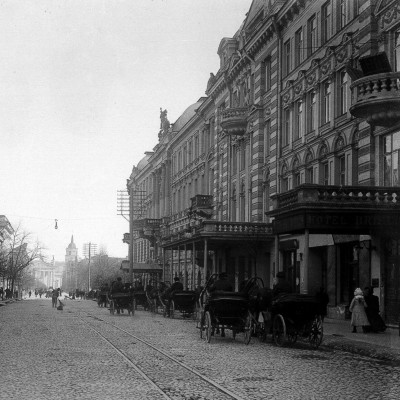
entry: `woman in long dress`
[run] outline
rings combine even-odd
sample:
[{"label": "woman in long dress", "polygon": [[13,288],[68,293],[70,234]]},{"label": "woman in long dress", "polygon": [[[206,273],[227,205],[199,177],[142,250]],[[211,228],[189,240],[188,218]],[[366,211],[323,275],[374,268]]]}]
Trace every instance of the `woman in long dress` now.
[{"label": "woman in long dress", "polygon": [[365,310],[367,306],[363,295],[363,291],[359,288],[357,288],[354,293],[354,297],[350,305],[349,309],[352,314],[351,319],[351,326],[353,326],[352,333],[357,333],[357,327],[362,327],[364,333],[366,333],[366,327],[370,325]]}]

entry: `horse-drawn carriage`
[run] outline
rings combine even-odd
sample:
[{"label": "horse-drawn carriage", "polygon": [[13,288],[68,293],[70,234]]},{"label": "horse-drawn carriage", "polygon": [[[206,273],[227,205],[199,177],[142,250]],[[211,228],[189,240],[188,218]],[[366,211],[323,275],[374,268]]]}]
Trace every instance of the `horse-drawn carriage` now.
[{"label": "horse-drawn carriage", "polygon": [[232,330],[232,335],[234,339],[237,333],[244,332],[244,343],[249,344],[252,335],[258,336],[261,341],[265,341],[269,333],[274,341],[278,346],[282,346],[287,342],[294,345],[298,338],[308,340],[312,347],[317,348],[322,343],[323,331],[322,319],[320,314],[321,306],[315,297],[303,294],[282,294],[275,298],[271,289],[265,288],[262,280],[257,277],[249,279],[238,293],[230,292],[208,292],[215,275],[213,275],[209,280],[200,296],[199,302],[201,310],[201,316],[198,324],[201,338],[204,334],[209,343],[211,338],[218,330],[223,333],[225,329]]},{"label": "horse-drawn carriage", "polygon": [[238,333],[244,333],[244,343],[249,344],[253,330],[254,320],[251,312],[249,299],[250,293],[250,286],[241,292],[214,291],[210,291],[213,283],[216,280],[217,274],[215,274],[210,277],[200,295],[199,299],[200,317],[197,326],[200,330],[200,338],[204,336],[209,343],[212,337],[219,331],[223,337],[225,334],[225,330],[231,330],[234,339]]},{"label": "horse-drawn carriage", "polygon": [[134,315],[135,310],[136,306],[136,302],[134,292],[130,289],[123,289],[116,291],[115,288],[115,280],[111,285],[109,295],[108,293],[109,303],[109,309],[111,314],[114,315],[115,313],[119,314],[125,310],[127,310],[129,315]]},{"label": "horse-drawn carriage", "polygon": [[272,333],[273,340],[279,346],[283,346],[286,342],[293,344],[300,338],[308,341],[313,348],[318,348],[322,341],[323,337],[323,328],[322,319],[320,313],[321,308],[319,303],[315,297],[303,294],[282,294],[273,300],[270,306],[259,314],[258,323],[258,333],[261,340],[265,340],[268,333]]},{"label": "horse-drawn carriage", "polygon": [[164,304],[163,313],[164,317],[168,316],[173,319],[179,311],[183,318],[191,317],[196,319],[197,301],[197,292],[188,290],[184,291],[175,292],[171,293],[168,299],[166,299]]}]

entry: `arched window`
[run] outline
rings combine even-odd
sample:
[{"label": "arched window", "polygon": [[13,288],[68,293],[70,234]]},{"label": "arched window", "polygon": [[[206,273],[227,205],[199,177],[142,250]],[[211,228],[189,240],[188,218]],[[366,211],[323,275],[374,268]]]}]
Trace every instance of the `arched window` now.
[{"label": "arched window", "polygon": [[313,160],[313,156],[312,156],[311,152],[309,152],[306,157],[305,160],[305,182],[308,183],[313,184],[314,182],[314,169],[312,164]]},{"label": "arched window", "polygon": [[301,180],[299,168],[299,162],[297,158],[293,161],[293,169],[292,167],[293,173],[293,187],[295,188],[299,186],[301,184]]},{"label": "arched window", "polygon": [[284,165],[281,170],[281,192],[285,192],[288,191],[288,173],[286,165]]}]

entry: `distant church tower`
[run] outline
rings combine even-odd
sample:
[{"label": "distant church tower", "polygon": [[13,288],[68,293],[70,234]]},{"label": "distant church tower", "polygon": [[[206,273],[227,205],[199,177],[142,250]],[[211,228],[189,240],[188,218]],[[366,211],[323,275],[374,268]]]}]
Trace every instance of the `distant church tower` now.
[{"label": "distant church tower", "polygon": [[66,249],[65,262],[65,267],[66,289],[71,290],[76,289],[77,283],[77,271],[78,255],[78,251],[76,246],[74,242],[73,235],[71,236],[71,242]]}]

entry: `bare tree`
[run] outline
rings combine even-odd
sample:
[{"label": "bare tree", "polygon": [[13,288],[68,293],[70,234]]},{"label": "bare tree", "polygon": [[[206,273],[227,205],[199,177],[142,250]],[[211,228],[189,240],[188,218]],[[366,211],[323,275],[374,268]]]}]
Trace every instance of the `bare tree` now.
[{"label": "bare tree", "polygon": [[25,269],[36,259],[40,257],[41,253],[41,248],[38,242],[32,242],[32,235],[23,231],[19,225],[14,231],[8,243],[2,246],[0,260],[2,272],[9,281],[11,285],[12,292],[14,292],[14,285],[19,282],[23,275]]}]

